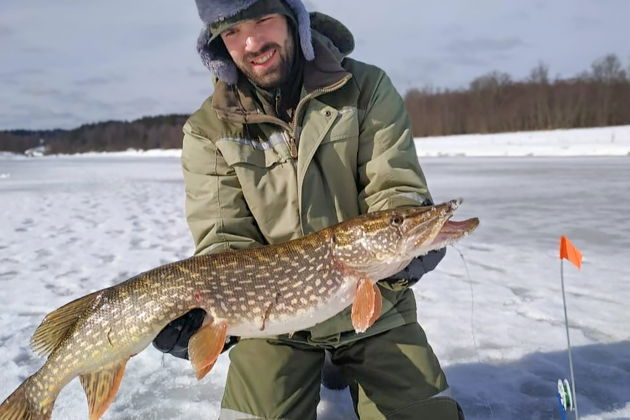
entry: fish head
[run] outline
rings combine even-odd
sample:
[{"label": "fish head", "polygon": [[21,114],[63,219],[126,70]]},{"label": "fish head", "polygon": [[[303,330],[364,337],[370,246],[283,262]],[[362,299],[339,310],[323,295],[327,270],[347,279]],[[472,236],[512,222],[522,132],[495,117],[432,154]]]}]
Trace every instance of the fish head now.
[{"label": "fish head", "polygon": [[401,208],[370,213],[337,225],[333,230],[333,254],[337,262],[351,271],[365,274],[376,281],[396,273],[406,267],[412,259],[448,245],[469,234],[478,226],[479,220],[474,218],[459,222],[449,220],[462,201],[453,200],[442,204],[431,206]]}]

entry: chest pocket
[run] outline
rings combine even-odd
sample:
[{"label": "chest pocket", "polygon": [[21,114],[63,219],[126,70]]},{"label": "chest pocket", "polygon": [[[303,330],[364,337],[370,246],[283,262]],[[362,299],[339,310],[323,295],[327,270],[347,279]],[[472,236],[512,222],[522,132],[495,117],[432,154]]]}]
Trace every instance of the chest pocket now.
[{"label": "chest pocket", "polygon": [[331,128],[321,143],[327,143],[354,138],[358,138],[359,134],[359,122],[357,109],[353,107],[346,107],[337,111],[336,119]]},{"label": "chest pocket", "polygon": [[[273,147],[271,141],[253,144],[247,140],[222,140],[216,142],[217,147],[228,165],[233,168],[237,177],[245,200],[253,216],[266,239],[271,243],[278,240],[290,238],[299,228],[299,219],[296,205],[297,199],[297,178],[294,164],[287,157],[283,156],[284,148],[288,151],[282,144],[277,144]],[[284,223],[277,223],[280,219]]]},{"label": "chest pocket", "polygon": [[264,143],[256,143],[247,139],[220,139],[216,144],[225,160],[228,165],[235,168],[247,168],[251,166],[259,168],[269,168],[285,160],[273,147],[273,143],[269,141]]}]

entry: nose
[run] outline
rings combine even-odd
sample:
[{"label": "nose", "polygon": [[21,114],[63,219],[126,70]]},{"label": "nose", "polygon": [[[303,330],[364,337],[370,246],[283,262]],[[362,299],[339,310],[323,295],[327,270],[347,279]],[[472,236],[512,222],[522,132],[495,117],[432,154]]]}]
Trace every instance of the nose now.
[{"label": "nose", "polygon": [[251,33],[253,34],[248,35],[245,41],[245,48],[247,52],[257,52],[264,43],[262,39],[259,34],[255,33]]}]

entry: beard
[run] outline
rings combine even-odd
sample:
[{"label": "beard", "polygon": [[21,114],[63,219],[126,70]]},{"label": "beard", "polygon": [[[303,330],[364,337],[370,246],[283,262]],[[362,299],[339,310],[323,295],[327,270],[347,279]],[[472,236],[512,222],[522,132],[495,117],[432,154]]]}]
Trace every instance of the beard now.
[{"label": "beard", "polygon": [[[248,54],[243,57],[243,61],[235,64],[246,77],[255,84],[265,89],[274,89],[282,86],[287,83],[291,73],[295,56],[295,45],[291,36],[289,36],[283,46],[276,43],[268,43],[262,46],[258,52]],[[260,57],[269,51],[275,50],[278,59],[276,63],[263,71],[257,71],[251,61],[257,57]]]}]

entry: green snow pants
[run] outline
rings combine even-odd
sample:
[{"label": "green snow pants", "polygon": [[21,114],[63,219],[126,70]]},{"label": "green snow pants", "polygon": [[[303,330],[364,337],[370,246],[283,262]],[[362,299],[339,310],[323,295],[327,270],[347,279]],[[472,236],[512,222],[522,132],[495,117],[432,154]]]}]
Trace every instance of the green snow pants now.
[{"label": "green snow pants", "polygon": [[[449,387],[437,359],[428,343],[424,332],[418,323],[411,323],[337,347],[325,348],[331,352],[332,362],[340,367],[343,377],[349,384],[355,410],[361,420],[395,419],[400,420],[461,420],[457,403],[449,397],[435,396]],[[316,408],[319,401],[321,370],[325,356],[324,347],[292,342],[266,339],[243,339],[230,352],[231,362],[221,410],[220,420],[245,419],[270,419],[307,420],[316,419]]]}]

